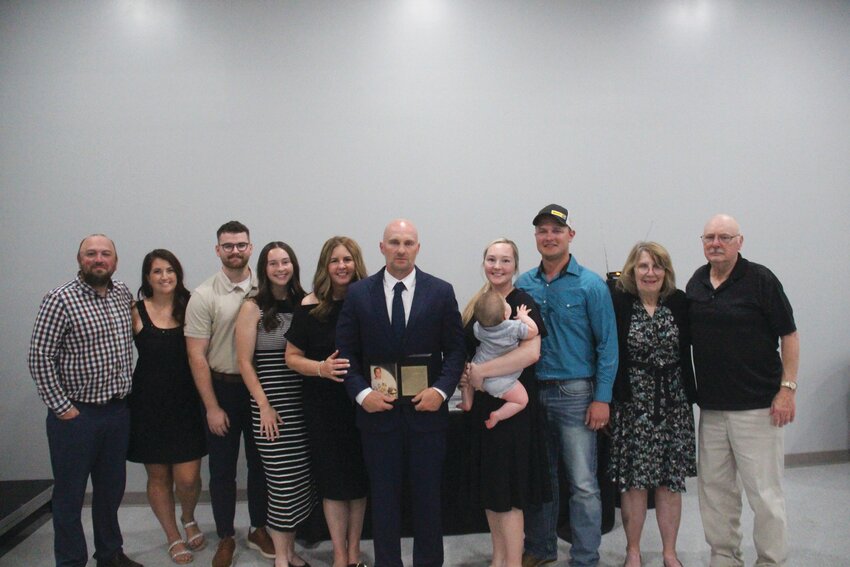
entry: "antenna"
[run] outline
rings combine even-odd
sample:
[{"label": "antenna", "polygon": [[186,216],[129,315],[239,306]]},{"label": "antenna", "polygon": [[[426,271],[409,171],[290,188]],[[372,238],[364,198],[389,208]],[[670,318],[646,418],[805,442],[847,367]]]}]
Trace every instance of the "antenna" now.
[{"label": "antenna", "polygon": [[[602,242],[603,252],[605,261],[605,265],[606,285],[610,288],[608,289],[613,289],[614,284],[619,278],[621,274],[619,271],[610,271],[609,262],[607,252],[607,246],[605,242],[604,233],[603,235]],[[601,227],[601,221],[600,224]]]},{"label": "antenna", "polygon": [[610,272],[608,258],[607,253],[607,249],[604,238],[603,236],[603,243],[602,241],[604,257],[605,261],[606,273]]},{"label": "antenna", "polygon": [[603,250],[603,253],[605,262],[605,266],[606,274],[609,270],[609,265],[607,253],[606,236],[606,228],[601,217],[598,221],[599,228]]},{"label": "antenna", "polygon": [[649,235],[650,234],[654,224],[654,220],[653,219],[650,223],[649,227],[643,240],[646,241],[648,241]]}]

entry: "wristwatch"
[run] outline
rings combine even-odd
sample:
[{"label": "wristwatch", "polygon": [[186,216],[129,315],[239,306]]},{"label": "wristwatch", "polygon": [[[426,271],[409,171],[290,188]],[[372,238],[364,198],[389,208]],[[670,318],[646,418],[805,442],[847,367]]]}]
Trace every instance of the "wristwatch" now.
[{"label": "wristwatch", "polygon": [[781,387],[784,387],[789,389],[793,392],[795,392],[797,388],[797,385],[795,381],[782,381],[780,384]]}]

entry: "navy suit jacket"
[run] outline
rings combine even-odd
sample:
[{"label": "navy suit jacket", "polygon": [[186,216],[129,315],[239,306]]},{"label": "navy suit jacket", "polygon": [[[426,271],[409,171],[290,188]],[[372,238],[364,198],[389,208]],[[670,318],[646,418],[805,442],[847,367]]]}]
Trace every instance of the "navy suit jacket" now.
[{"label": "navy suit jacket", "polygon": [[[384,290],[384,268],[374,275],[354,283],[348,289],[337,324],[336,341],[341,357],[349,359],[350,367],[343,381],[352,400],[360,392],[370,387],[369,364],[388,362],[399,362],[409,355],[433,353],[430,370],[436,378],[432,384],[451,398],[464,367],[466,354],[461,320],[453,288],[450,284],[426,273],[417,268],[414,295],[402,345],[397,345],[390,322]],[[448,405],[445,401],[436,412],[419,412],[410,404],[398,404],[391,410],[370,414],[357,405],[357,425],[363,431],[389,431],[401,426],[404,419],[414,431],[433,431],[448,428]]]}]

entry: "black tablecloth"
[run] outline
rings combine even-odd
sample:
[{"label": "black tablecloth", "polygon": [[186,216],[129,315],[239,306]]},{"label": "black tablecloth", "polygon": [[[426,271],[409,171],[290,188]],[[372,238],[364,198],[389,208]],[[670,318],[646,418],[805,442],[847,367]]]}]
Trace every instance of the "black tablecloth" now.
[{"label": "black tablecloth", "polygon": [[[489,529],[484,512],[469,505],[469,499],[464,492],[465,480],[468,469],[467,460],[470,454],[469,443],[464,416],[461,412],[450,412],[447,446],[447,457],[444,470],[442,508],[443,531],[446,536],[473,533],[488,533]],[[598,476],[600,485],[603,511],[602,520],[602,533],[608,533],[614,526],[615,489],[605,476],[609,452],[608,437],[600,433],[598,447]],[[297,537],[308,546],[330,538],[320,504],[297,531]],[[560,503],[558,535],[569,542],[569,517],[568,510],[569,488],[561,470]],[[402,533],[404,537],[412,537],[412,520],[407,487],[403,493],[403,520]],[[362,539],[371,539],[371,509],[367,507]]]}]

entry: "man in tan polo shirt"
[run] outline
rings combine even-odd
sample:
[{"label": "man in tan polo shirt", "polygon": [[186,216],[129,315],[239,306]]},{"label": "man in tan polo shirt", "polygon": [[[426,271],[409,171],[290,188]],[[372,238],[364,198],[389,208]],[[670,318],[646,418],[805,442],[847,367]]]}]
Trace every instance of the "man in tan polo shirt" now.
[{"label": "man in tan polo shirt", "polygon": [[218,228],[216,251],[223,268],[199,286],[193,293],[187,307],[185,333],[191,370],[206,411],[210,477],[209,488],[219,544],[212,562],[213,567],[231,567],[235,550],[234,529],[237,466],[241,436],[244,440],[248,472],[247,486],[250,522],[255,529],[248,531],[248,546],[259,551],[265,558],[274,558],[273,544],[265,528],[267,508],[266,483],[261,461],[252,435],[250,395],[239,374],[234,341],[234,329],[237,313],[244,299],[257,293],[257,282],[248,265],[252,250],[248,227],[237,221],[229,221]]}]

